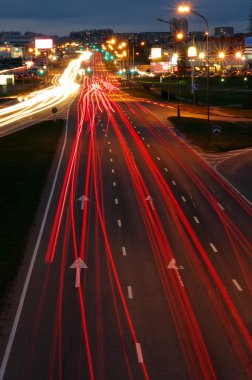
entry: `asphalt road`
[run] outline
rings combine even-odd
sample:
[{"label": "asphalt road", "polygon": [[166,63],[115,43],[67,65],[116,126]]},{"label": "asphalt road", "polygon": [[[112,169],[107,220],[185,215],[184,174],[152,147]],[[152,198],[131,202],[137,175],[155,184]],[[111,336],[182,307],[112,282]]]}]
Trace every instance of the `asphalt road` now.
[{"label": "asphalt road", "polygon": [[[0,339],[1,380],[41,379],[151,379],[158,380],[175,379],[250,379],[252,375],[251,366],[251,330],[252,326],[251,283],[251,261],[252,247],[250,206],[238,195],[189,147],[158,117],[158,106],[131,100],[115,89],[97,54],[93,66],[93,81],[86,79],[78,100],[72,103],[65,134],[62,138],[61,150],[57,153],[47,186],[44,190],[35,228],[30,239],[26,259],[18,279],[13,304]],[[70,268],[81,257],[84,268]]]}]

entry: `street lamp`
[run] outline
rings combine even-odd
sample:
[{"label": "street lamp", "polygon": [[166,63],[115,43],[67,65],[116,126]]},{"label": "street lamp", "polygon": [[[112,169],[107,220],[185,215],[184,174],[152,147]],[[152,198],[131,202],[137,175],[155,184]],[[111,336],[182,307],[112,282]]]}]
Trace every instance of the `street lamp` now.
[{"label": "street lamp", "polygon": [[191,92],[193,96],[193,103],[195,106],[195,86],[194,69],[194,63],[195,59],[197,56],[197,51],[195,46],[190,46],[188,49],[187,55],[189,59],[191,62]]},{"label": "street lamp", "polygon": [[187,5],[180,5],[178,8],[178,12],[180,13],[189,14],[187,13],[192,13],[196,15],[201,18],[204,22],[206,27],[205,36],[206,34],[206,44],[207,64],[207,84],[206,88],[207,104],[207,120],[208,126],[209,128],[210,120],[210,115],[209,96],[209,50],[209,25],[207,20],[204,16],[197,12],[193,10]]},{"label": "street lamp", "polygon": [[221,52],[223,51],[219,52],[218,57],[220,61],[221,71],[222,73],[223,69],[223,61],[225,57],[225,52]]}]

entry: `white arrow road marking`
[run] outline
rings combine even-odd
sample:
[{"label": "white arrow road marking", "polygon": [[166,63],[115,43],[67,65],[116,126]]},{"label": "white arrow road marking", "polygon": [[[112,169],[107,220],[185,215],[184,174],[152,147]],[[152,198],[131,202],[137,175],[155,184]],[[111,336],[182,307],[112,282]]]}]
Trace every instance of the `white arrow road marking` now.
[{"label": "white arrow road marking", "polygon": [[179,269],[184,269],[184,267],[180,265],[181,266],[177,266],[176,264],[176,260],[173,258],[172,258],[169,263],[167,267],[168,269],[173,270],[174,270],[182,287],[184,287],[184,284],[181,277],[179,273]]},{"label": "white arrow road marking", "polygon": [[75,286],[77,289],[80,285],[80,279],[81,269],[86,269],[88,268],[84,261],[79,257],[69,268],[72,269],[76,269],[76,273]]},{"label": "white arrow road marking", "polygon": [[176,264],[176,260],[173,258],[172,258],[169,263],[167,268],[170,269],[178,270],[179,269],[184,269],[184,267],[182,266],[177,266]]},{"label": "white arrow road marking", "polygon": [[89,198],[88,198],[84,195],[80,197],[79,196],[78,201],[82,202],[81,203],[81,210],[85,209],[84,208],[84,202],[90,201],[89,200]]},{"label": "white arrow road marking", "polygon": [[149,195],[144,199],[149,202],[150,202],[151,209],[154,210],[155,210],[155,207],[153,202],[153,198]]}]

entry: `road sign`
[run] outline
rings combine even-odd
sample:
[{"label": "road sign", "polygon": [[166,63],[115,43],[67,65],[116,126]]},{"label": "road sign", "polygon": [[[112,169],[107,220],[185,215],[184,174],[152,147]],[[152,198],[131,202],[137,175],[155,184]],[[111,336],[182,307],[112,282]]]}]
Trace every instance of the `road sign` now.
[{"label": "road sign", "polygon": [[55,114],[56,114],[58,110],[57,107],[53,107],[52,109],[52,113]]},{"label": "road sign", "polygon": [[221,126],[217,125],[214,125],[212,128],[212,133],[215,135],[220,135],[222,129]]}]

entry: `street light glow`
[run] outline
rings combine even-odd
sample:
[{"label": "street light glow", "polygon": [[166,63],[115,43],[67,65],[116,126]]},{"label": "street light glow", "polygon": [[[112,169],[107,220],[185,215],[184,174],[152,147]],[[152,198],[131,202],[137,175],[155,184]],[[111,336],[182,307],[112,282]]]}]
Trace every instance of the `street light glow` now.
[{"label": "street light glow", "polygon": [[223,59],[225,58],[225,53],[223,52],[221,52],[218,54],[218,58]]},{"label": "street light glow", "polygon": [[181,32],[180,32],[176,34],[176,38],[179,40],[182,40],[184,38],[184,34]]},{"label": "street light glow", "polygon": [[178,12],[181,13],[189,13],[191,10],[189,6],[185,5],[182,5],[178,7]]}]

